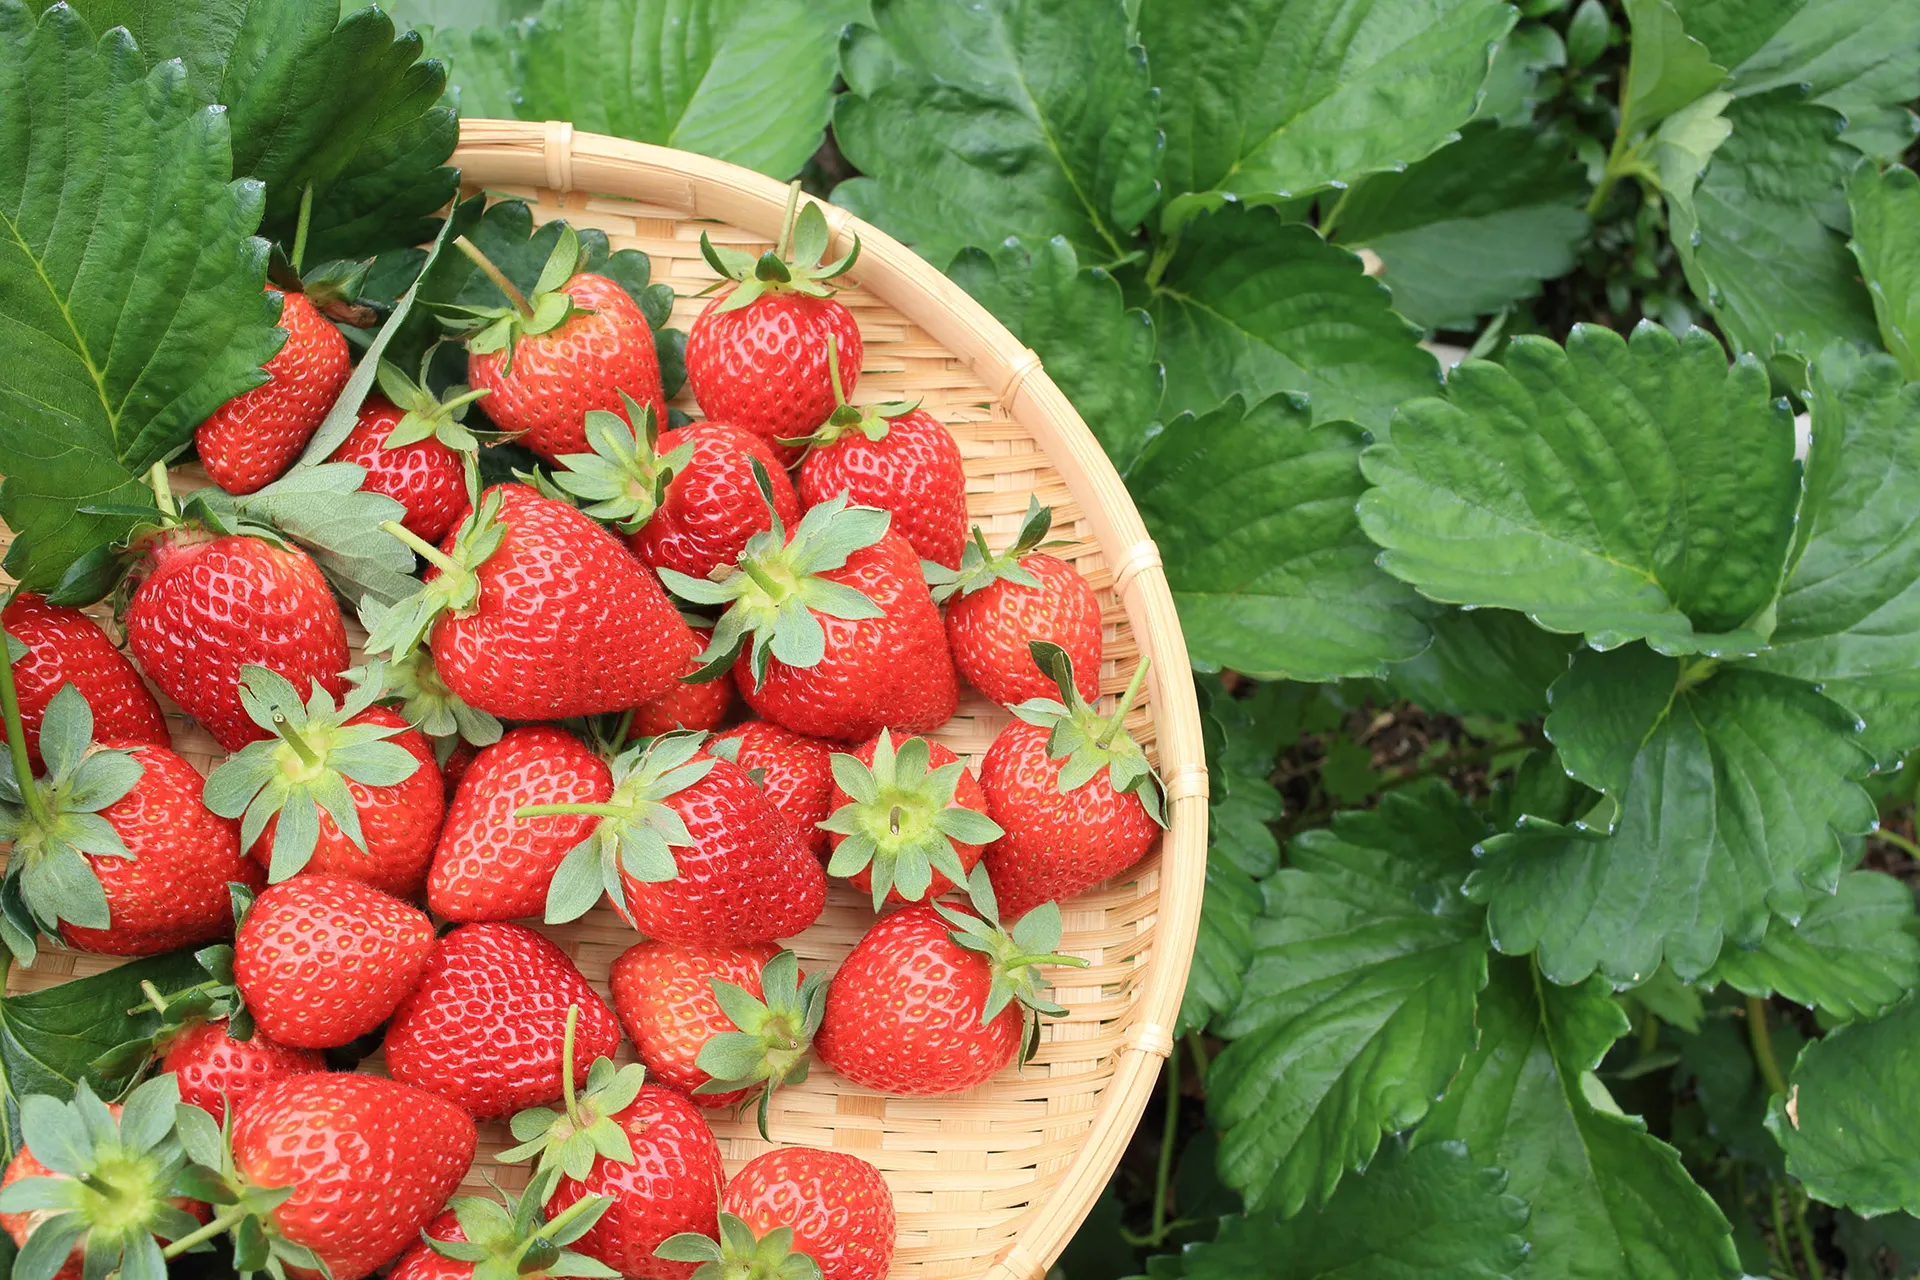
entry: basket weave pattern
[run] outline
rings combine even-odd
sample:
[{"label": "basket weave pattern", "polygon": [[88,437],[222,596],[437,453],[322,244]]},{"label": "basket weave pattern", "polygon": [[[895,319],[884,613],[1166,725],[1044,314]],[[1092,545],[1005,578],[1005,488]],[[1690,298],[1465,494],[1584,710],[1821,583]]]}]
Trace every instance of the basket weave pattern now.
[{"label": "basket weave pattern", "polygon": [[[1109,697],[1124,688],[1143,653],[1153,660],[1145,692],[1128,721],[1166,780],[1171,827],[1158,850],[1128,874],[1063,906],[1066,952],[1089,959],[1089,969],[1055,971],[1055,995],[1069,1016],[1048,1022],[1034,1062],[966,1093],[935,1098],[888,1098],[848,1083],[824,1067],[775,1096],[769,1126],[777,1142],[845,1149],[879,1166],[895,1192],[901,1234],[892,1276],[1039,1280],[1084,1216],[1124,1149],[1168,1051],[1197,923],[1204,878],[1207,777],[1185,647],[1157,555],[1122,485],[1085,427],[1028,351],[957,287],[894,241],[834,206],[824,206],[838,257],[857,232],[864,252],[841,297],[858,319],[866,347],[859,401],[917,399],[954,431],[966,464],[969,514],[997,548],[1012,542],[1031,493],[1055,508],[1054,535],[1075,544],[1057,551],[1090,580],[1102,603],[1106,644],[1100,689]],[[651,256],[654,280],[675,288],[674,326],[686,330],[706,300],[694,296],[715,278],[699,253],[699,234],[758,253],[775,239],[785,194],[781,185],[743,169],[687,154],[548,125],[466,120],[456,163],[473,189],[527,200],[538,223],[561,217]],[[832,970],[873,919],[863,896],[836,882],[825,915],[792,944],[806,970]],[[610,964],[637,936],[604,904],[576,923],[547,929],[604,996]],[[957,716],[933,736],[976,765],[1009,714],[966,689]],[[108,959],[49,949],[35,968],[10,975],[9,991],[36,989],[112,967]],[[767,1148],[748,1118],[710,1111],[729,1171]],[[210,736],[167,703],[176,748],[205,772],[222,756]],[[485,1167],[510,1188],[525,1183],[523,1169],[493,1165],[492,1155],[509,1143],[504,1125],[485,1125],[471,1186]],[[205,482],[196,468],[174,477],[183,491]],[[699,415],[685,391],[675,407]]]}]

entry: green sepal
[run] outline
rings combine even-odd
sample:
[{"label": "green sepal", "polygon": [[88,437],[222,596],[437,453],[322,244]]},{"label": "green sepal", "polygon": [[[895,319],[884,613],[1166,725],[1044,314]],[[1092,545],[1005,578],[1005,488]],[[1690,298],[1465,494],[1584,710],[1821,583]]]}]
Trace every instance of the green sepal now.
[{"label": "green sepal", "polygon": [[1148,663],[1144,656],[1114,712],[1103,717],[1079,695],[1075,684],[1071,658],[1062,647],[1042,640],[1030,643],[1030,651],[1038,668],[1055,682],[1062,699],[1031,699],[1008,709],[1024,722],[1051,729],[1046,750],[1051,759],[1065,761],[1056,780],[1061,795],[1074,791],[1107,770],[1112,789],[1121,794],[1133,793],[1156,825],[1167,826],[1159,781],[1139,744],[1127,732],[1123,723],[1144,681]]},{"label": "green sepal", "polygon": [[654,452],[660,428],[651,405],[638,405],[623,389],[620,393],[627,416],[599,409],[586,412],[583,427],[592,452],[561,455],[551,481],[569,502],[585,502],[584,513],[630,534],[643,526],[658,508],[672,479],[690,463],[694,445],[689,441],[661,456]]},{"label": "green sepal", "polygon": [[480,586],[476,571],[501,547],[506,530],[499,517],[503,499],[497,491],[483,495],[461,524],[447,553],[428,547],[395,523],[390,530],[441,570],[435,578],[379,616],[377,626],[369,635],[363,650],[369,655],[386,655],[398,662],[423,642],[434,622],[443,614],[463,615],[478,606]]},{"label": "green sepal", "polygon": [[426,1236],[428,1248],[443,1257],[473,1265],[473,1280],[516,1280],[527,1273],[584,1277],[617,1277],[619,1273],[602,1262],[567,1249],[595,1225],[613,1201],[608,1195],[583,1196],[549,1221],[543,1212],[560,1174],[557,1167],[536,1175],[518,1198],[495,1188],[497,1199],[462,1195],[447,1202],[467,1240],[449,1242]]},{"label": "green sepal", "polygon": [[966,886],[974,909],[971,913],[936,901],[932,907],[955,929],[947,935],[957,945],[986,957],[990,968],[990,985],[980,1024],[988,1025],[1015,1000],[1023,1007],[1026,1024],[1020,1060],[1024,1066],[1037,1044],[1039,1016],[1063,1016],[1066,1010],[1045,996],[1051,984],[1039,971],[1041,964],[1087,968],[1088,960],[1056,953],[1064,932],[1058,904],[1048,901],[1026,913],[1009,931],[1001,927],[996,900],[984,863],[975,868]]},{"label": "green sepal", "polygon": [[722,1209],[718,1215],[719,1240],[697,1232],[684,1232],[671,1236],[654,1250],[655,1257],[670,1261],[698,1264],[689,1280],[820,1280],[821,1270],[812,1256],[794,1249],[794,1228],[787,1226],[775,1227],[759,1238],[744,1220]]},{"label": "green sepal", "polygon": [[530,295],[521,295],[469,240],[462,236],[456,243],[497,285],[504,284],[509,306],[474,307],[451,304],[436,305],[448,330],[464,337],[468,351],[478,354],[505,352],[503,372],[511,374],[514,351],[521,338],[548,333],[566,323],[573,315],[592,311],[579,306],[562,288],[581,268],[585,252],[577,232],[563,221],[557,239]]},{"label": "green sepal", "polygon": [[381,358],[376,370],[376,380],[383,395],[404,414],[383,442],[383,448],[397,448],[434,438],[447,447],[463,453],[476,454],[483,443],[506,438],[508,433],[490,431],[477,433],[464,425],[467,406],[491,393],[488,388],[472,389],[462,385],[449,386],[445,399],[429,390],[425,385],[425,367],[433,358],[432,347],[422,361],[422,377],[418,383],[392,362]]},{"label": "green sepal", "polygon": [[957,886],[966,883],[967,875],[956,844],[982,846],[1004,835],[1003,829],[983,812],[955,803],[957,786],[966,765],[957,760],[936,768],[930,767],[930,745],[924,737],[910,737],[896,749],[890,732],[883,728],[876,740],[873,765],[868,766],[851,753],[835,752],[829,759],[836,783],[852,799],[819,824],[822,829],[843,837],[834,850],[827,869],[832,876],[851,877],[870,867],[873,904],[877,912],[892,890],[908,901],[921,901],[931,888],[936,870]]},{"label": "green sepal", "polygon": [[[499,718],[466,704],[439,676],[429,647],[423,645],[411,649],[392,664],[369,661],[344,672],[344,677],[359,684],[383,683],[375,700],[399,702],[399,714],[424,734],[435,739],[458,737],[479,748],[498,742],[504,730]],[[370,597],[362,599],[359,609],[360,621],[370,634],[378,628],[389,609]]]},{"label": "green sepal", "polygon": [[1042,583],[1019,563],[1024,557],[1044,548],[1072,545],[1064,541],[1047,541],[1047,535],[1051,528],[1052,510],[1033,496],[1013,546],[1000,553],[991,552],[981,527],[973,526],[972,538],[964,548],[959,569],[950,569],[933,562],[923,561],[923,572],[937,602],[944,602],[956,595],[969,595],[1000,579],[1034,589],[1041,589]]},{"label": "green sepal", "polygon": [[[233,976],[233,945],[223,942],[196,950],[193,957],[209,978],[166,996],[150,983],[142,982],[143,1003],[127,1011],[131,1014],[153,1012],[158,1018],[150,1032],[111,1047],[88,1064],[106,1082],[137,1081],[178,1035],[202,1023],[225,1020],[229,1037],[243,1042],[252,1038],[253,1024]],[[236,930],[253,898],[243,884],[228,885],[235,897]]]},{"label": "green sepal", "polygon": [[742,309],[768,293],[793,292],[825,299],[836,291],[826,283],[849,272],[859,257],[860,243],[856,234],[846,255],[831,264],[822,264],[830,233],[818,202],[799,207],[800,183],[797,179],[790,186],[782,233],[775,248],[757,256],[729,247],[715,246],[704,230],[699,241],[704,259],[723,278],[701,291],[705,294],[733,285],[732,291],[715,309],[720,313]]},{"label": "green sepal", "polygon": [[[237,1167],[232,1150],[232,1113],[219,1123],[198,1106],[182,1103],[175,1106],[175,1128],[186,1158],[192,1161],[176,1192],[217,1205],[214,1224],[222,1224],[233,1245],[233,1268],[244,1276],[263,1272],[277,1280],[287,1280],[294,1269],[324,1273],[324,1265],[313,1251],[282,1236],[273,1211],[294,1194],[295,1186],[256,1184]],[[205,1241],[188,1252],[199,1252],[210,1247]]]},{"label": "green sepal", "polygon": [[824,974],[801,975],[796,954],[784,949],[766,962],[761,975],[762,996],[758,997],[738,985],[719,979],[710,980],[717,1002],[737,1030],[712,1036],[698,1053],[695,1065],[713,1078],[693,1091],[697,1094],[713,1094],[755,1089],[758,1129],[769,1142],[767,1119],[771,1096],[782,1084],[806,1080],[810,1063],[810,1046],[824,1016],[827,982]]},{"label": "green sepal", "polygon": [[[591,1064],[584,1089],[576,1090],[574,1082],[574,1042],[579,1012],[578,1006],[569,1006],[562,1050],[563,1110],[538,1105],[515,1113],[508,1126],[517,1144],[495,1156],[502,1163],[518,1163],[538,1157],[527,1198],[544,1205],[562,1175],[577,1181],[586,1178],[598,1158],[630,1165],[637,1161],[628,1136],[616,1119],[638,1096],[645,1079],[645,1067],[637,1062],[616,1068],[611,1059],[601,1056]],[[544,1195],[533,1195],[535,1188],[545,1185]]]}]

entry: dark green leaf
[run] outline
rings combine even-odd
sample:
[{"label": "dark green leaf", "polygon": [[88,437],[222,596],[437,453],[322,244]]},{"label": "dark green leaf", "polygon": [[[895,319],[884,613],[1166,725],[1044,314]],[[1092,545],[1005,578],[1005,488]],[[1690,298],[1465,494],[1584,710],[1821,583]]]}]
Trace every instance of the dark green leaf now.
[{"label": "dark green leaf", "polygon": [[1858,166],[1847,187],[1852,226],[1850,247],[1859,266],[1874,307],[1884,347],[1897,358],[1907,381],[1920,380],[1920,179],[1912,170],[1897,165],[1883,174],[1872,164]]},{"label": "dark green leaf", "polygon": [[1766,1123],[1786,1152],[1787,1168],[1815,1198],[1869,1215],[1895,1211],[1920,1214],[1920,1145],[1912,1140],[1920,1130],[1920,1075],[1913,1066],[1920,1058],[1920,1001],[1910,999],[1880,1020],[1844,1026],[1805,1047],[1791,1073],[1789,1096],[1775,1101]]},{"label": "dark green leaf", "polygon": [[1778,994],[1801,1005],[1818,1008],[1838,1020],[1878,1016],[1920,984],[1920,937],[1916,937],[1913,893],[1903,882],[1878,872],[1856,871],[1841,876],[1835,894],[1818,898],[1796,925],[1774,921],[1758,949],[1724,948],[1710,977],[1723,980],[1744,994]]},{"label": "dark green leaf", "polygon": [[1448,609],[1433,610],[1426,621],[1434,641],[1421,655],[1389,666],[1386,678],[1395,692],[1428,710],[1456,716],[1481,716],[1510,721],[1537,719],[1547,712],[1547,688],[1565,672],[1578,638],[1536,628],[1524,615],[1506,609]]},{"label": "dark green leaf", "polygon": [[1720,86],[1727,76],[1726,69],[1715,63],[1707,47],[1687,32],[1680,17],[1669,0],[1625,0],[1631,31],[1631,61],[1621,100],[1620,132],[1631,138]]},{"label": "dark green leaf", "polygon": [[[462,118],[516,119],[515,105],[520,93],[520,68],[517,63],[521,50],[522,29],[516,25],[500,29],[481,25],[472,29],[438,28],[425,32],[428,54],[448,64],[447,100]],[[528,8],[539,9],[537,2]]]}]

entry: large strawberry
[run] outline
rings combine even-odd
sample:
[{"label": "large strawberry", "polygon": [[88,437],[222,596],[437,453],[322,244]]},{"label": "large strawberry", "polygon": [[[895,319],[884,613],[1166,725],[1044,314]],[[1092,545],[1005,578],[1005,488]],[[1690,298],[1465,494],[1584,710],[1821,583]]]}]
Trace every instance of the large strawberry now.
[{"label": "large strawberry", "polygon": [[554,1174],[534,1180],[519,1198],[502,1193],[499,1200],[465,1196],[450,1200],[447,1210],[436,1217],[388,1273],[388,1280],[543,1280],[548,1277],[618,1277],[617,1271],[566,1248],[592,1227],[613,1201],[607,1196],[585,1196],[549,1220],[542,1212]]},{"label": "large strawberry", "polygon": [[285,345],[263,366],[267,381],[220,406],[194,433],[201,462],[212,479],[230,494],[247,495],[277,479],[299,456],[341,392],[351,372],[349,347],[345,339],[301,292],[284,293],[279,324],[288,334]]},{"label": "large strawberry", "polygon": [[750,540],[733,573],[718,582],[663,570],[660,574],[675,594],[700,604],[726,606],[704,658],[709,672],[728,661],[746,700],[762,716],[809,736],[859,742],[888,727],[907,733],[927,732],[948,720],[957,706],[958,690],[939,615],[922,577],[919,558],[905,540],[888,531],[889,514],[871,508],[851,507],[844,496],[810,509],[789,536],[782,521]]},{"label": "large strawberry", "polygon": [[833,812],[821,827],[830,834],[833,848],[828,874],[850,878],[856,887],[870,894],[876,911],[888,900],[896,903],[929,901],[965,884],[985,845],[1004,833],[986,813],[987,801],[979,784],[951,749],[918,736],[895,745],[894,736],[885,730],[853,753],[835,753],[831,761],[834,779]]},{"label": "large strawberry", "polygon": [[589,410],[622,411],[624,396],[650,407],[658,419],[665,419],[666,409],[654,335],[641,309],[619,284],[604,276],[580,270],[585,257],[577,232],[564,224],[531,295],[525,295],[463,238],[458,243],[500,289],[509,305],[495,308],[461,308],[468,331],[468,381],[474,389],[489,391],[486,414],[500,429],[517,434],[520,443],[549,461],[589,451],[583,423]]},{"label": "large strawberry", "polygon": [[535,803],[592,804],[605,802],[612,793],[611,775],[604,761],[578,739],[555,725],[529,725],[510,730],[499,742],[480,751],[461,773],[429,872],[426,899],[436,914],[454,921],[508,920],[542,913],[551,880],[567,853],[590,835],[597,822],[596,816],[570,813],[520,818],[516,811]]},{"label": "large strawberry", "polygon": [[[837,347],[849,395],[855,388],[863,354],[859,325],[825,282],[847,273],[859,255],[858,237],[842,260],[821,266],[830,235],[819,205],[810,202],[795,216],[800,184],[792,183],[779,244],[757,258],[741,250],[713,245],[705,232],[700,239],[703,255],[723,280],[712,287],[720,292],[692,324],[686,351],[688,380],[706,418],[739,426],[769,440],[807,436],[831,414],[837,402],[828,359],[829,338]],[[793,456],[784,445],[782,459]]]},{"label": "large strawberry", "polygon": [[1032,698],[1050,698],[1056,690],[1050,676],[1035,665],[1028,648],[1033,641],[1044,641],[1063,648],[1071,659],[1080,696],[1089,703],[1098,698],[1103,642],[1100,606],[1090,584],[1071,565],[1042,551],[1051,525],[1052,511],[1033,499],[1014,545],[1002,553],[992,553],[977,525],[956,574],[930,573],[935,598],[947,602],[947,632],[953,659],[962,677],[994,701],[1009,707]]},{"label": "large strawberry", "polygon": [[655,579],[610,533],[571,505],[543,496],[528,485],[507,484],[490,487],[441,551],[420,542],[395,523],[385,527],[404,536],[437,570],[422,589],[380,617],[367,651],[403,657],[430,634],[435,669],[451,690],[475,708],[506,719],[543,720],[619,711],[662,695],[675,685],[696,647],[691,632]]},{"label": "large strawberry", "polygon": [[236,937],[233,965],[236,983],[259,1029],[281,1044],[305,1049],[342,1046],[378,1027],[419,983],[434,945],[433,926],[424,912],[356,881],[335,876],[306,874],[267,888],[248,911]]},{"label": "large strawberry", "polygon": [[133,666],[92,619],[77,610],[50,604],[42,596],[21,592],[0,611],[0,626],[24,652],[9,643],[8,652],[30,763],[36,770],[43,764],[38,750],[40,725],[48,703],[62,685],[71,683],[88,702],[95,720],[94,730],[101,738],[171,747],[171,737],[157,701]]},{"label": "large strawberry", "polygon": [[394,712],[372,704],[384,686],[378,670],[339,704],[316,683],[304,704],[292,683],[262,666],[242,668],[242,701],[251,717],[274,737],[248,745],[217,767],[207,780],[207,806],[221,816],[243,820],[240,835],[254,858],[269,868],[268,879],[277,884],[306,869],[355,879],[400,898],[419,894],[445,816],[442,785],[427,741]]},{"label": "large strawberry", "polygon": [[799,829],[816,855],[826,854],[829,834],[818,826],[833,809],[833,783],[830,760],[835,744],[795,733],[770,721],[754,720],[713,736],[706,749],[741,766],[761,785],[774,805]]},{"label": "large strawberry", "polygon": [[[392,663],[369,661],[344,673],[356,683],[366,683],[383,673],[385,686],[382,702],[397,703],[402,719],[436,742],[436,756],[449,757],[456,745],[468,747],[468,760],[473,750],[498,742],[504,730],[499,718],[471,706],[451,690],[439,674],[428,646],[417,646]],[[363,624],[370,633],[376,630],[387,608],[368,595],[362,599],[359,611]]]},{"label": "large strawberry", "polygon": [[161,1062],[162,1070],[173,1074],[179,1082],[180,1101],[199,1107],[220,1120],[230,1108],[236,1115],[268,1086],[293,1076],[326,1071],[325,1059],[316,1051],[282,1046],[257,1030],[248,1039],[236,1039],[226,1018],[194,1023],[170,1039]]},{"label": "large strawberry", "polygon": [[477,1119],[503,1119],[524,1108],[561,1096],[563,1037],[571,1009],[577,1010],[576,1035],[579,1050],[573,1084],[584,1083],[590,1058],[611,1055],[619,1043],[619,1023],[559,946],[522,925],[495,922],[462,925],[438,941],[416,990],[395,1010],[384,1040],[385,1060],[393,1077],[453,1100]]},{"label": "large strawberry", "polygon": [[[728,678],[696,682],[681,682],[662,697],[634,708],[627,733],[630,739],[655,736],[680,729],[711,730],[726,719],[736,700],[736,688]],[[712,631],[708,626],[693,626],[695,638],[703,647],[710,642]],[[697,674],[700,665],[696,654],[689,662],[687,675]]]},{"label": "large strawberry", "polygon": [[896,1214],[891,1191],[879,1169],[847,1152],[791,1146],[766,1152],[747,1162],[726,1184],[722,1207],[761,1237],[784,1227],[792,1230],[791,1248],[814,1259],[824,1280],[883,1280],[891,1264],[896,1238]]},{"label": "large strawberry", "polygon": [[1009,915],[1019,915],[1043,902],[1065,900],[1134,865],[1148,852],[1164,823],[1158,783],[1141,747],[1126,732],[1124,721],[1142,685],[1148,665],[1143,657],[1113,713],[1102,716],[1082,698],[1075,685],[1073,662],[1060,647],[1037,642],[1032,647],[1033,660],[1053,675],[1060,700],[1034,699],[1012,708],[1018,718],[999,733],[983,761],[980,780],[991,812],[1005,832],[986,851],[985,863],[998,897]]},{"label": "large strawberry", "polygon": [[422,540],[438,544],[468,506],[462,455],[478,450],[480,440],[460,422],[467,404],[488,392],[459,388],[445,402],[384,359],[376,370],[381,393],[366,397],[354,428],[327,460],[357,463],[367,472],[359,488],[393,497],[406,509],[403,526]]}]

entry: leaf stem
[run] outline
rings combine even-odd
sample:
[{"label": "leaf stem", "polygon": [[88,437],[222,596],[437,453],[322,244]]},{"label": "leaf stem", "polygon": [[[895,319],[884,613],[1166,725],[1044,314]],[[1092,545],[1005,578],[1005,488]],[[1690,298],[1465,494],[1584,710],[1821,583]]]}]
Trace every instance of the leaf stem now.
[{"label": "leaf stem", "polygon": [[469,258],[480,271],[499,288],[522,318],[528,320],[533,318],[534,312],[526,297],[487,256],[464,235],[455,240],[456,247]]},{"label": "leaf stem", "polygon": [[1354,184],[1351,183],[1345,187],[1325,217],[1319,224],[1318,229],[1323,239],[1331,243],[1340,216],[1343,212],[1354,190]]},{"label": "leaf stem", "polygon": [[1766,1002],[1759,996],[1747,996],[1746,1011],[1749,1037],[1755,1060],[1764,1081],[1772,1094],[1787,1094],[1788,1087],[1772,1048]]},{"label": "leaf stem", "polygon": [[[13,676],[11,658],[5,653],[4,642],[0,640],[0,715],[4,716],[6,738],[13,772],[23,803],[35,826],[43,830],[50,825],[50,814],[32,773],[17,691]],[[9,590],[6,598],[9,603],[15,592]]]},{"label": "leaf stem", "polygon": [[1202,1036],[1198,1030],[1190,1030],[1185,1038],[1192,1054],[1196,1083],[1204,1086],[1210,1064],[1209,1055]]},{"label": "leaf stem", "polygon": [[313,197],[313,188],[311,182],[303,188],[297,222],[295,237],[289,257],[290,266],[296,275],[300,273],[308,237]]},{"label": "leaf stem", "polygon": [[1181,233],[1177,230],[1156,243],[1145,273],[1145,281],[1149,288],[1157,287],[1178,247]]},{"label": "leaf stem", "polygon": [[224,1233],[252,1213],[243,1205],[237,1204],[193,1232],[179,1238],[162,1250],[163,1259],[173,1259],[197,1245]]},{"label": "leaf stem", "polygon": [[1164,1073],[1166,1085],[1165,1108],[1161,1146],[1158,1156],[1151,1226],[1151,1242],[1155,1247],[1163,1240],[1166,1232],[1167,1213],[1174,1148],[1178,1135],[1180,1084],[1180,1055],[1176,1051],[1168,1056]]},{"label": "leaf stem", "polygon": [[1873,838],[1891,844],[1916,858],[1920,858],[1920,843],[1884,826],[1874,833]]},{"label": "leaf stem", "polygon": [[1805,1259],[1809,1276],[1817,1280],[1825,1273],[1819,1261],[1807,1216],[1807,1198],[1802,1187],[1790,1186],[1789,1193],[1791,1200],[1793,1222],[1800,1249]]},{"label": "leaf stem", "polygon": [[1785,1227],[1779,1186],[1778,1182],[1769,1182],[1768,1192],[1771,1220],[1779,1259],[1788,1276],[1798,1280],[1798,1272],[1794,1265]]}]

